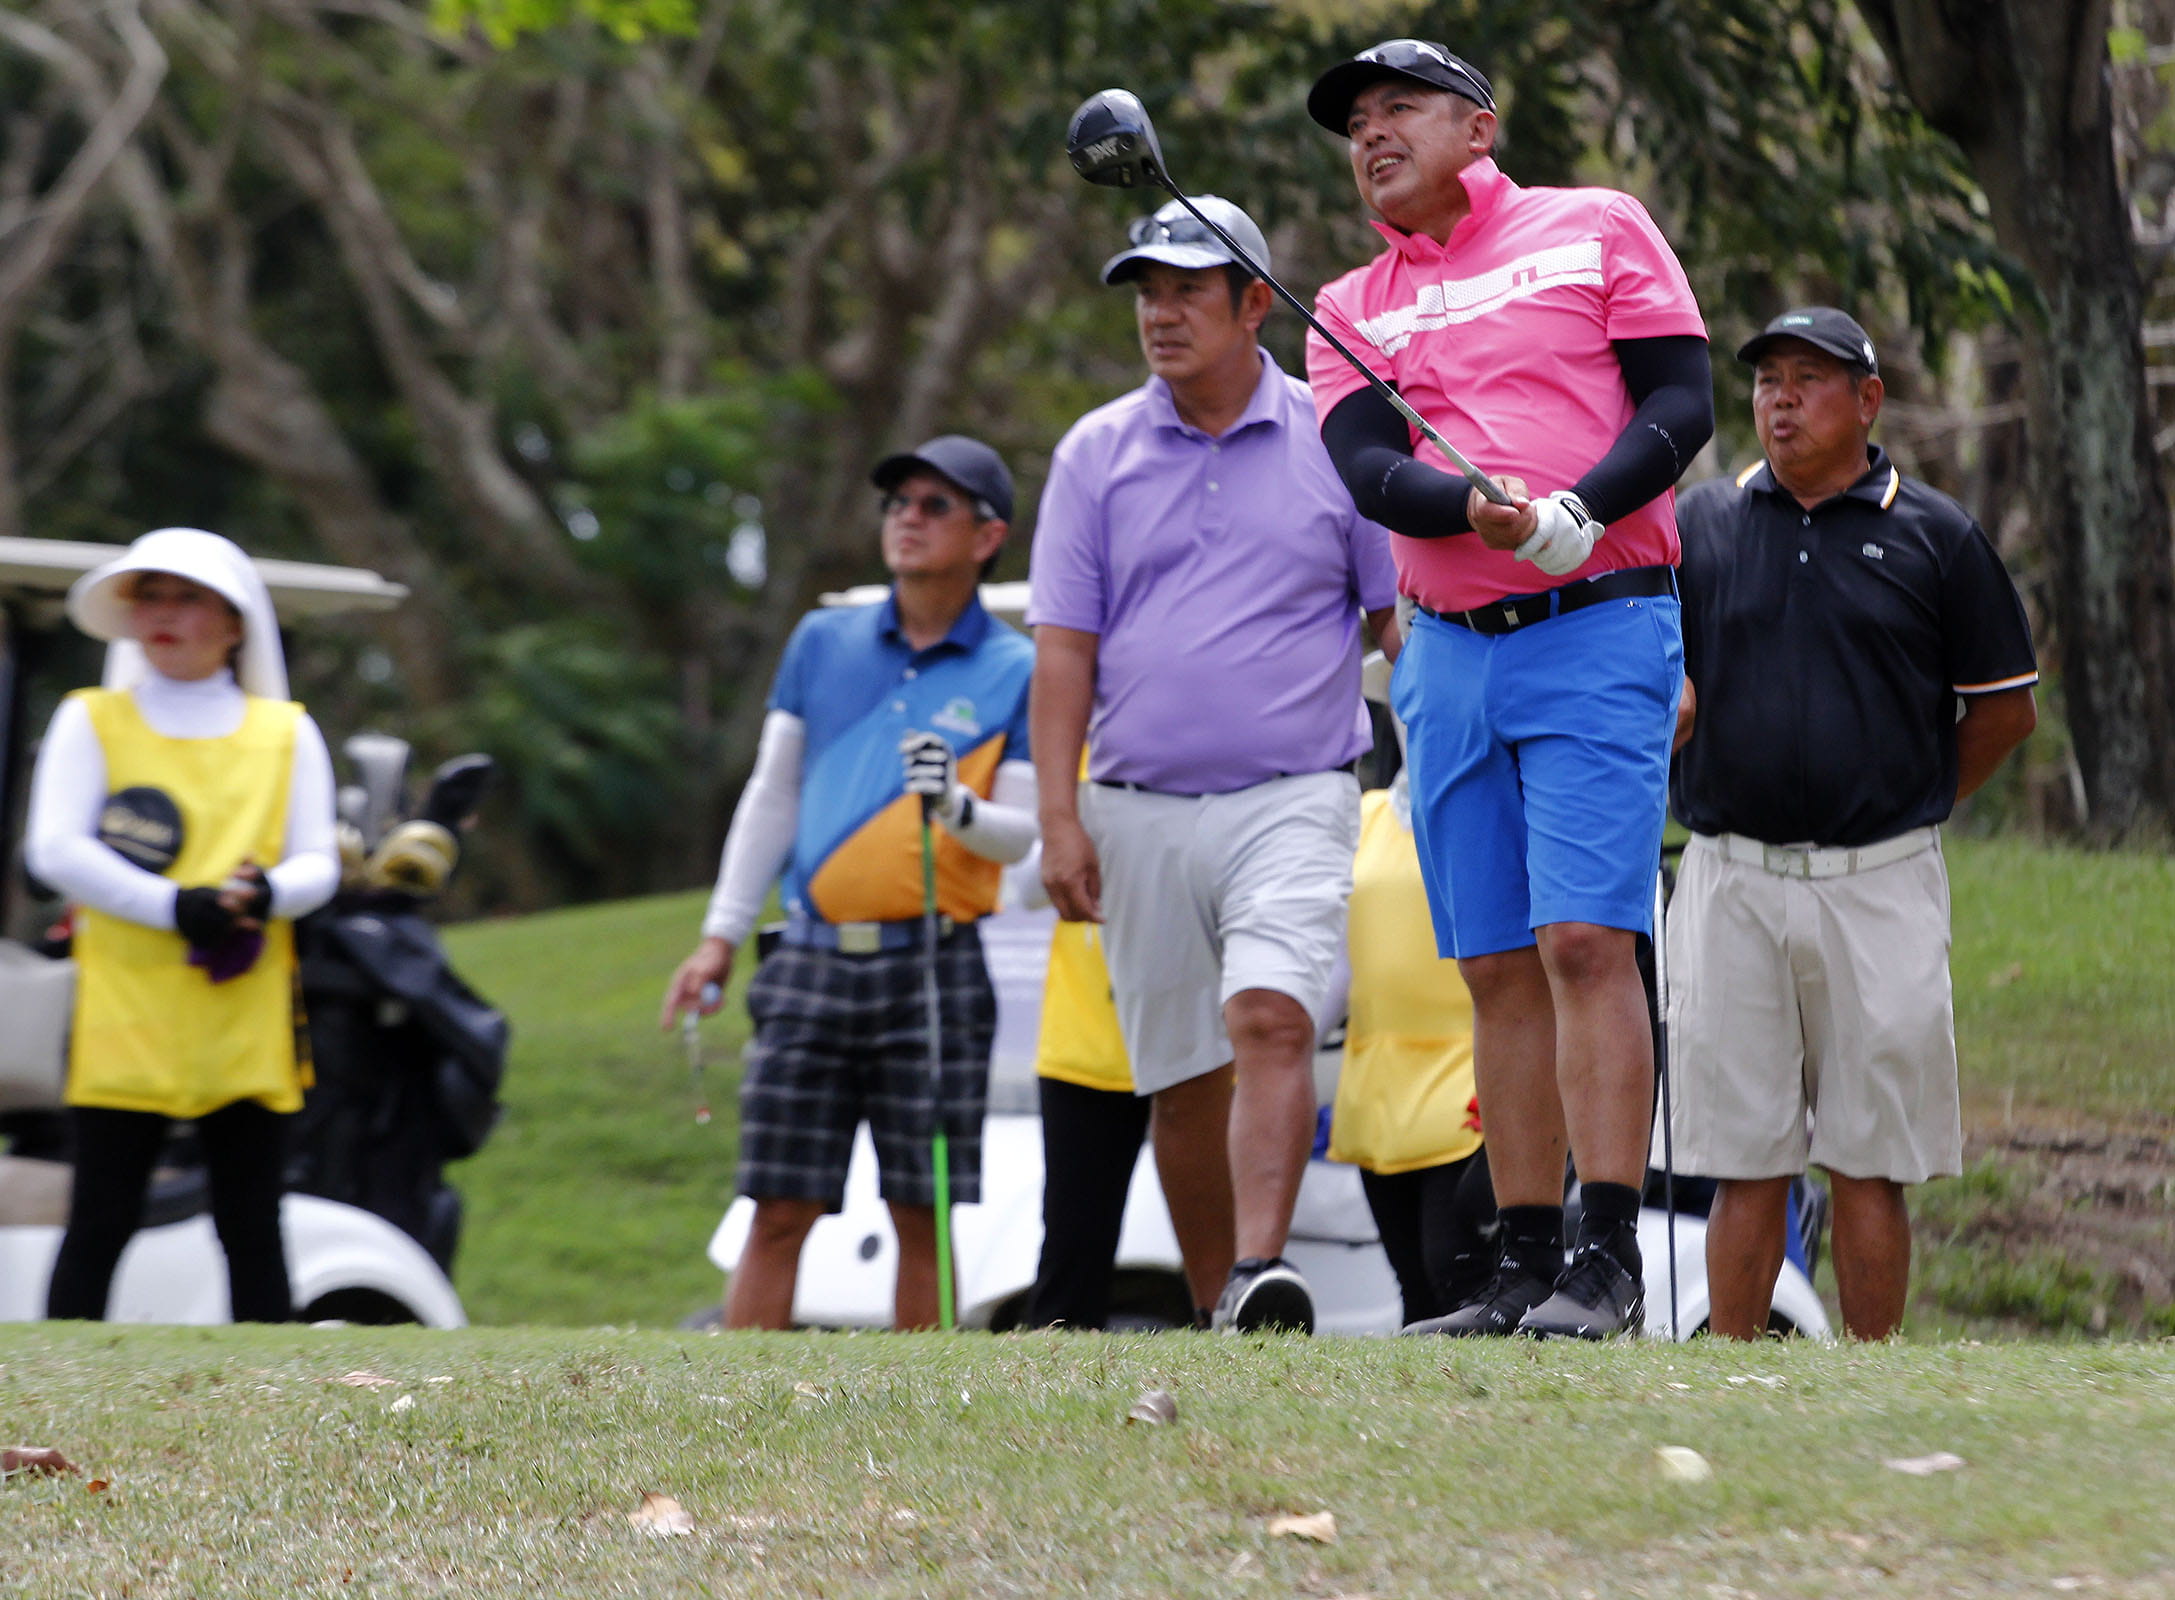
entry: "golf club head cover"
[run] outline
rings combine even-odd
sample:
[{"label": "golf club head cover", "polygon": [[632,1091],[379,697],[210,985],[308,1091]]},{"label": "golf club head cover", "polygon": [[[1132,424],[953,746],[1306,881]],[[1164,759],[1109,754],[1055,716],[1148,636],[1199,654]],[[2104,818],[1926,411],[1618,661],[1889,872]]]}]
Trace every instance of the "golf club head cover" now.
[{"label": "golf club head cover", "polygon": [[459,860],[459,845],[452,831],[439,823],[413,818],[393,828],[371,856],[364,870],[364,880],[369,888],[395,891],[421,897],[435,896],[444,890]]},{"label": "golf club head cover", "polygon": [[932,814],[944,820],[951,820],[957,808],[956,762],[951,746],[941,735],[927,731],[909,733],[900,744],[905,792],[922,797],[931,803]]},{"label": "golf club head cover", "polygon": [[1557,490],[1533,503],[1536,516],[1535,532],[1513,552],[1516,559],[1531,562],[1550,576],[1564,576],[1582,566],[1605,531],[1605,525],[1593,519],[1578,496],[1570,490]]}]

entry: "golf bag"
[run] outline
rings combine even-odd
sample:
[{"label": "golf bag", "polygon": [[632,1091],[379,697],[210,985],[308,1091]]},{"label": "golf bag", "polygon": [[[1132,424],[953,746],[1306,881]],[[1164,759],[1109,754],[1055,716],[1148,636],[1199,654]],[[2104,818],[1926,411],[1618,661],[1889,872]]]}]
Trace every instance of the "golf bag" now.
[{"label": "golf bag", "polygon": [[375,1212],[414,1237],[450,1276],[461,1227],[461,1196],[444,1178],[444,1165],[480,1150],[500,1113],[497,1098],[510,1038],[509,1022],[456,975],[421,907],[443,884],[443,872],[427,888],[376,859],[421,825],[441,828],[449,845],[473,813],[490,764],[470,756],[444,767],[417,817],[397,823],[397,782],[368,807],[343,794],[343,823],[360,832],[359,850],[350,853],[351,871],[332,903],[297,924],[301,990],[315,1080],[295,1125],[288,1187]]}]

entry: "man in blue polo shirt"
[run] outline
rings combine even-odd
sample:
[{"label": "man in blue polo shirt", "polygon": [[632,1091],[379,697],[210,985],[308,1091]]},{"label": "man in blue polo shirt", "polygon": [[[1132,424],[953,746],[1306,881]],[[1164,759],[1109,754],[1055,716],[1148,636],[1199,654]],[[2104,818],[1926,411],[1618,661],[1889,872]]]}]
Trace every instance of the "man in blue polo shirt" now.
[{"label": "man in blue polo shirt", "polygon": [[1949,897],[1937,826],[2033,728],[2036,664],[2024,609],[1991,541],[1954,500],[1903,475],[1868,438],[1884,396],[1874,347],[1862,328],[1840,309],[1816,306],[1783,313],[1738,352],[1754,368],[1753,414],[1765,459],[1735,479],[1701,483],[1678,502],[1689,730],[1673,768],[1671,807],[1692,833],[1666,923],[1676,1156],[1685,1170],[1720,1179],[1706,1237],[1713,1333],[1763,1337],[1783,1248],[1788,1187],[1810,1162],[1828,1171],[1832,1200],[1832,1255],[1846,1332],[1863,1340],[1886,1337],[1903,1317],[1912,1245],[1905,1186],[1960,1169],[1961,1137],[1949,970]]},{"label": "man in blue polo shirt", "polygon": [[[724,981],[776,881],[789,918],[781,945],[756,971],[747,993],[755,1029],[742,1090],[739,1190],[757,1201],[754,1222],[725,1307],[728,1327],[790,1327],[800,1250],[815,1221],[840,1207],[854,1132],[866,1120],[879,1156],[880,1185],[900,1243],[894,1322],[904,1329],[938,1322],[931,1133],[940,1110],[948,1136],[952,1201],[979,1199],[981,1130],[996,1006],[975,922],[996,907],[1000,865],[1023,857],[1035,838],[1035,794],[1025,711],[1034,652],[1024,636],[993,622],[976,597],[979,579],[1003,542],[1014,503],[1011,478],[995,452],[981,442],[950,434],[878,463],[871,480],[883,492],[882,553],[895,583],[880,605],[812,612],[798,624],[779,665],[753,771],[734,814],[701,940],[670,981],[661,1018],[666,1029]],[[919,829],[921,797],[936,802],[942,1107],[928,1082]]]}]

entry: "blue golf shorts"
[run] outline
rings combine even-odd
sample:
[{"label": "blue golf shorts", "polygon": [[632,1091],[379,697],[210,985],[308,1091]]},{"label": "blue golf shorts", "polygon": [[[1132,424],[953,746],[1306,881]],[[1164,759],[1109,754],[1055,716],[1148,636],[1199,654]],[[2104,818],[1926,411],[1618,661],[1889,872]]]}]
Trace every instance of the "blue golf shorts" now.
[{"label": "blue golf shorts", "polygon": [[1417,612],[1392,678],[1391,705],[1406,726],[1414,827],[1440,955],[1471,957],[1531,946],[1538,926],[1580,921],[1652,935],[1653,892],[1665,817],[1669,758],[1684,673],[1679,601],[1666,595],[1606,601],[1498,635],[1487,635]]}]

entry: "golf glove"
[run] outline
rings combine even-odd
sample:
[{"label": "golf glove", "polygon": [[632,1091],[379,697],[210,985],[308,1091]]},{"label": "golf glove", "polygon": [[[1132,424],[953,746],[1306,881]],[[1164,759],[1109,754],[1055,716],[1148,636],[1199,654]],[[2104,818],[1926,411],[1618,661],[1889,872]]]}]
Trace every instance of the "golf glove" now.
[{"label": "golf glove", "polygon": [[953,820],[958,808],[958,790],[952,746],[940,735],[925,731],[908,734],[900,743],[905,791],[932,801],[932,815],[947,821]]},{"label": "golf glove", "polygon": [[233,933],[237,916],[219,902],[220,888],[205,886],[180,889],[175,896],[174,915],[176,929],[193,948],[207,949],[219,945]]},{"label": "golf glove", "polygon": [[1605,531],[1605,525],[1592,519],[1582,501],[1571,490],[1558,490],[1533,503],[1536,516],[1536,531],[1514,551],[1515,559],[1531,562],[1550,576],[1562,576],[1573,572],[1587,560]]}]

